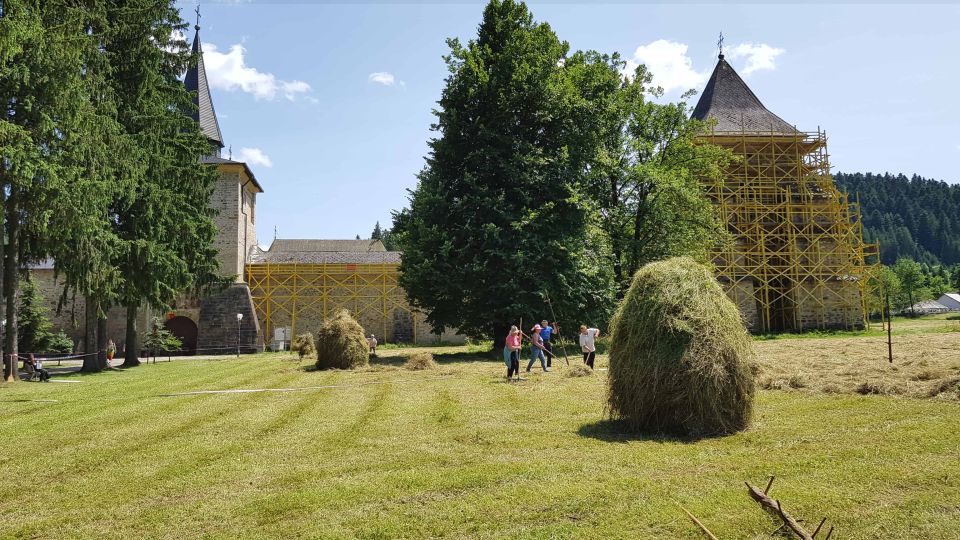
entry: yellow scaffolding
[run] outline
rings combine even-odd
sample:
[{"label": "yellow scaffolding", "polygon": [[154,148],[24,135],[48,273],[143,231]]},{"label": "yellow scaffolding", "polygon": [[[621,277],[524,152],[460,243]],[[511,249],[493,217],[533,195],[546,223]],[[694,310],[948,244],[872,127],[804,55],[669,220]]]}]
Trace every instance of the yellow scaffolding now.
[{"label": "yellow scaffolding", "polygon": [[[367,332],[377,331],[383,340],[398,341],[417,340],[417,318],[407,303],[404,291],[398,284],[399,270],[397,264],[254,263],[246,265],[245,271],[256,311],[267,340],[272,339],[275,328],[290,327],[292,336],[296,336],[299,328],[301,332],[315,332],[322,321],[341,309],[346,309],[362,324]],[[410,327],[409,335],[399,336],[396,322],[399,317],[406,320]]]},{"label": "yellow scaffolding", "polygon": [[836,188],[830,175],[825,133],[818,132],[715,132],[703,137],[704,141],[729,149],[738,157],[722,178],[701,180],[705,190],[732,238],[714,252],[714,258],[719,280],[740,309],[752,330],[763,332],[820,328],[861,328],[867,323],[866,292],[868,273],[879,259],[877,245],[864,243],[859,206]]}]

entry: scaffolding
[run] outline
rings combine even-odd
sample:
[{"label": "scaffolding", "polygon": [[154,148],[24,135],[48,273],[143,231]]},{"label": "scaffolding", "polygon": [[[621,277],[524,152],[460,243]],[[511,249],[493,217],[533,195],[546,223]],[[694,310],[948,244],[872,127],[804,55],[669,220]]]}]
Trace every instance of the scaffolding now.
[{"label": "scaffolding", "polygon": [[825,133],[815,132],[713,132],[703,137],[704,141],[729,149],[737,158],[721,178],[702,180],[703,186],[729,233],[729,239],[713,253],[719,280],[732,300],[738,305],[749,327],[756,332],[793,331],[834,328],[857,329],[867,325],[867,297],[868,275],[879,259],[877,245],[864,243],[858,201],[850,201],[847,195],[836,188],[830,175]]},{"label": "scaffolding", "polygon": [[404,292],[398,283],[399,271],[397,264],[253,263],[246,265],[246,276],[258,318],[269,340],[278,328],[290,328],[290,336],[296,336],[298,332],[315,332],[323,321],[341,309],[346,309],[358,320],[367,332],[377,333],[381,340],[417,342],[418,318],[407,303]]}]

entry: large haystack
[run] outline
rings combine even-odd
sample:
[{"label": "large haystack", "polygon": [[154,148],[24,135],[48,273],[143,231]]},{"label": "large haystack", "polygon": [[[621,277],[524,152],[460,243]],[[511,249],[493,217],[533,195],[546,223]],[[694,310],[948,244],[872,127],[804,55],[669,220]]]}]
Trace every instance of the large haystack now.
[{"label": "large haystack", "polygon": [[633,429],[645,432],[697,436],[731,433],[747,427],[751,417],[754,393],[751,340],[744,327],[738,309],[726,296],[710,272],[703,266],[686,257],[679,257],[647,265],[637,272],[629,290],[611,324],[608,409],[612,418],[623,420]]},{"label": "large haystack", "polygon": [[317,352],[317,361],[316,365],[318,369],[350,369],[368,365],[369,359],[369,347],[364,330],[358,322],[345,310],[340,310],[322,324],[317,334],[316,346]]}]

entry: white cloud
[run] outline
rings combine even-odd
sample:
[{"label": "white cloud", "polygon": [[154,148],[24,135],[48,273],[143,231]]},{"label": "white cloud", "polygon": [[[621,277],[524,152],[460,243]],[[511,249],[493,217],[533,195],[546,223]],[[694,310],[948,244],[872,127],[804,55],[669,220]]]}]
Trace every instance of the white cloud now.
[{"label": "white cloud", "polygon": [[290,81],[278,80],[275,75],[259,71],[255,68],[246,65],[244,57],[246,50],[241,44],[232,45],[227,53],[218,52],[216,45],[209,43],[204,43],[204,62],[206,69],[207,77],[211,87],[231,91],[239,90],[253,94],[256,99],[274,100],[278,95],[292,101],[301,95],[309,93],[311,89],[310,85],[305,82],[297,80]]},{"label": "white cloud", "polygon": [[374,83],[381,84],[387,86],[394,86],[396,83],[402,87],[406,84],[401,80],[397,80],[394,75],[388,72],[375,72],[368,75],[368,81]]},{"label": "white cloud", "polygon": [[705,82],[709,75],[708,71],[699,72],[693,69],[691,58],[687,54],[688,48],[686,44],[660,39],[645,45],[639,46],[635,51],[632,59],[627,61],[627,68],[631,74],[639,64],[645,64],[653,77],[653,85],[661,87],[666,92],[677,90],[685,91],[693,88],[697,88]]},{"label": "white cloud", "polygon": [[260,148],[251,148],[243,147],[236,155],[236,160],[252,165],[261,165],[265,167],[272,167],[272,161]]},{"label": "white cloud", "polygon": [[775,59],[786,51],[784,49],[776,48],[766,44],[740,43],[725,53],[730,59],[746,58],[746,64],[742,71],[743,75],[746,76],[756,71],[765,70],[773,70],[776,68]]}]

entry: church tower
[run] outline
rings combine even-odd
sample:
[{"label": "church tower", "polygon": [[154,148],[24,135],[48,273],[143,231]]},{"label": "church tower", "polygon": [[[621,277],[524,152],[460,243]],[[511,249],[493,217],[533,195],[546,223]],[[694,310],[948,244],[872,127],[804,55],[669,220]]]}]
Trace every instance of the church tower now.
[{"label": "church tower", "polygon": [[703,185],[732,241],[713,253],[718,277],[731,299],[737,304],[748,326],[755,332],[797,331],[816,328],[863,328],[866,316],[865,297],[868,271],[877,255],[877,245],[864,244],[858,206],[836,188],[830,172],[824,132],[801,132],[767,109],[728,63],[722,53],[691,117],[712,123],[712,128],[701,140],[729,149],[738,157],[721,179],[703,179]]},{"label": "church tower", "polygon": [[167,326],[187,344],[200,352],[226,352],[238,347],[246,351],[260,349],[263,342],[248,285],[244,281],[245,266],[252,249],[257,245],[255,223],[256,197],[263,189],[246,163],[222,156],[223,138],[212,99],[204,63],[199,24],[196,24],[192,46],[195,62],[187,71],[184,81],[186,89],[192,93],[197,109],[193,115],[210,144],[210,153],[201,158],[203,163],[217,168],[219,178],[209,204],[216,212],[214,219],[218,231],[214,243],[222,275],[234,276],[234,283],[224,291],[198,301],[186,301],[167,316]]}]

